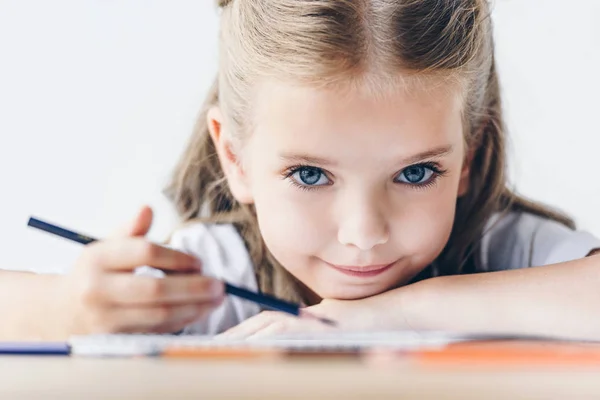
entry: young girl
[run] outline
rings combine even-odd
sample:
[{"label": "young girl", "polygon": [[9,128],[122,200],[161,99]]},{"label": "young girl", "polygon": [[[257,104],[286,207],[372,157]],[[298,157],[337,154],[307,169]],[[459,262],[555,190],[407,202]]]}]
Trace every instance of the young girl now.
[{"label": "young girl", "polygon": [[[553,334],[600,339],[600,258],[589,257],[600,242],[587,233],[575,230],[570,219],[541,205],[520,198],[507,187],[505,172],[505,139],[498,80],[494,61],[490,10],[486,0],[222,0],[220,70],[188,148],[179,165],[168,191],[186,225],[172,236],[171,249],[143,241],[151,222],[151,210],[144,209],[125,234],[88,247],[71,273],[63,277],[0,273],[1,314],[12,330],[3,336],[61,338],[76,333],[115,332],[151,332],[220,333],[232,337],[255,337],[285,332],[328,329],[317,323],[261,310],[254,304],[235,297],[224,298],[221,280],[306,304],[313,313],[339,321],[341,329],[426,329]],[[191,275],[174,274],[161,279],[129,273],[142,264],[175,271],[202,271]]]}]

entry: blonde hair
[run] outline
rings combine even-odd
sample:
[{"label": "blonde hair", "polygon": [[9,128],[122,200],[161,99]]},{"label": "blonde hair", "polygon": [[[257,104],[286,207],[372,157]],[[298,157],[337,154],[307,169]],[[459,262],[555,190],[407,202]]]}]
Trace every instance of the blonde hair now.
[{"label": "blonde hair", "polygon": [[184,222],[202,217],[203,222],[231,222],[238,229],[250,252],[261,291],[292,300],[300,300],[296,281],[274,258],[267,249],[259,231],[254,206],[236,203],[228,187],[207,128],[206,115],[211,106],[220,106],[235,138],[241,139],[253,129],[245,121],[251,121],[252,87],[259,80],[272,78],[322,87],[368,86],[376,93],[387,85],[397,85],[401,76],[416,82],[441,79],[461,82],[464,93],[465,142],[473,156],[468,193],[457,200],[455,221],[449,241],[434,264],[440,275],[474,272],[479,264],[477,248],[487,221],[495,212],[522,211],[553,219],[573,228],[572,221],[559,213],[517,196],[507,185],[505,171],[505,136],[498,79],[495,66],[490,7],[485,0],[220,0],[221,14],[219,73],[200,114],[190,143],[177,167],[172,181],[166,190]]}]

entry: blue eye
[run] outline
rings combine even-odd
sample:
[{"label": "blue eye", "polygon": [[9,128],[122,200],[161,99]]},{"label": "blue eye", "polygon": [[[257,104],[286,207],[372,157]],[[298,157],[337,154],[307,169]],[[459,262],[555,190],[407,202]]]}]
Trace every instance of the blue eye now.
[{"label": "blue eye", "polygon": [[314,167],[300,167],[293,172],[291,176],[295,182],[300,185],[307,186],[321,186],[329,184],[330,182],[326,175],[325,175],[321,169]]},{"label": "blue eye", "polygon": [[422,165],[415,165],[406,168],[400,173],[396,179],[396,181],[413,185],[422,185],[427,183],[436,172],[430,167]]}]

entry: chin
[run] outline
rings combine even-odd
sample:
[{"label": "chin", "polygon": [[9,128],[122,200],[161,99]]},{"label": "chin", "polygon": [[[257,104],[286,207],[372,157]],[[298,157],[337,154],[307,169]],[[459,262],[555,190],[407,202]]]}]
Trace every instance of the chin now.
[{"label": "chin", "polygon": [[317,293],[320,297],[324,299],[345,300],[358,300],[374,296],[382,293],[390,289],[388,288],[366,287],[365,286],[361,287],[358,286],[354,287],[345,287],[326,290],[326,289],[318,293]]}]

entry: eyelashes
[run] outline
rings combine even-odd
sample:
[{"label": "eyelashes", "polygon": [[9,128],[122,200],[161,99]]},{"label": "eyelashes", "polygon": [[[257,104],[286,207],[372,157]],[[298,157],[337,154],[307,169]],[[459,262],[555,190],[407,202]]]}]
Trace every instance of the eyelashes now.
[{"label": "eyelashes", "polygon": [[[284,173],[284,178],[288,180],[292,185],[302,190],[311,191],[323,186],[329,186],[334,183],[327,176],[324,170],[317,167],[306,165],[298,165],[288,168]],[[321,182],[325,178],[327,182]]]},{"label": "eyelashes", "polygon": [[397,180],[396,178],[394,182],[406,184],[411,187],[417,189],[425,189],[435,184],[439,178],[446,175],[447,171],[442,169],[439,164],[432,162],[426,162],[428,163],[423,163],[412,165],[403,169],[396,177],[405,178]]},{"label": "eyelashes", "polygon": [[[439,179],[447,174],[447,170],[442,169],[439,163],[433,162],[425,162],[412,165],[405,168],[395,175],[394,180],[395,183],[406,186],[413,189],[426,189],[435,185]],[[297,165],[287,168],[282,174],[284,179],[288,180],[292,185],[300,189],[309,191],[316,190],[325,186],[329,186],[333,185],[333,181],[328,175],[326,171],[321,168],[309,165]]]}]

